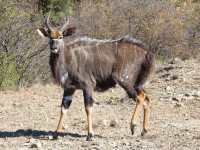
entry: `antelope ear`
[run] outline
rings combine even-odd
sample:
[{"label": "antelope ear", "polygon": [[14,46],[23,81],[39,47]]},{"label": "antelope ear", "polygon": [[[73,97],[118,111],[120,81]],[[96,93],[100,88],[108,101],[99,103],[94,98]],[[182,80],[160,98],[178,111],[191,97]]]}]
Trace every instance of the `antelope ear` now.
[{"label": "antelope ear", "polygon": [[76,29],[76,27],[71,27],[67,28],[67,29],[63,31],[63,36],[69,36],[75,33]]},{"label": "antelope ear", "polygon": [[44,28],[40,28],[38,29],[37,30],[38,34],[42,37],[48,37],[49,35],[48,30],[47,32]]}]

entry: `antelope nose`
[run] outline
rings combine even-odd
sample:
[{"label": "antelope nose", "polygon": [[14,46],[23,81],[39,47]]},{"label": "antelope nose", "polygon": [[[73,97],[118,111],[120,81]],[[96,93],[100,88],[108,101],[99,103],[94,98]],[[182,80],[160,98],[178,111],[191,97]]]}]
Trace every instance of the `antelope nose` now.
[{"label": "antelope nose", "polygon": [[54,45],[51,45],[50,48],[52,50],[54,50],[58,48]]}]

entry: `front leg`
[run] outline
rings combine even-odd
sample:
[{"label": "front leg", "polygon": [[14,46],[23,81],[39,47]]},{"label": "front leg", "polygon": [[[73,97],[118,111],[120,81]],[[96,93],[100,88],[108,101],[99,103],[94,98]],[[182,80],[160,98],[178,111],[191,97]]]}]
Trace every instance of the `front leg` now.
[{"label": "front leg", "polygon": [[69,109],[70,106],[72,101],[72,97],[75,91],[75,89],[71,89],[71,88],[69,89],[64,89],[64,90],[61,106],[61,110],[59,122],[56,130],[56,133],[62,133],[64,130],[63,122],[67,109]]},{"label": "front leg", "polygon": [[87,90],[83,90],[84,100],[85,109],[87,117],[88,126],[87,131],[88,129],[88,134],[86,139],[87,141],[91,141],[92,139],[93,134],[92,121],[92,108],[94,100],[93,101],[92,94],[92,89],[85,89]]}]

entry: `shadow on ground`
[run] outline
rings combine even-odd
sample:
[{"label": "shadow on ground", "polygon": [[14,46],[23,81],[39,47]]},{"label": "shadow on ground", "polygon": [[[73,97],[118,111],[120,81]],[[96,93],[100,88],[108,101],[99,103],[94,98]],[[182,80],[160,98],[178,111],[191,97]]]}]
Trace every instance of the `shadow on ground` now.
[{"label": "shadow on ground", "polygon": [[63,137],[65,136],[76,137],[74,138],[86,137],[86,135],[82,135],[75,133],[64,133],[56,134],[56,133],[52,131],[48,131],[32,130],[30,129],[26,130],[20,129],[16,131],[0,131],[0,138],[7,138],[22,137],[26,137],[41,138],[46,138],[44,137],[48,138],[49,136],[53,136],[54,138],[52,139],[56,139],[58,135],[59,136]]},{"label": "shadow on ground", "polygon": [[[38,139],[49,140],[55,140],[59,137],[69,136],[75,138],[79,138],[86,137],[86,135],[81,135],[77,133],[66,133],[68,132],[62,133],[58,133],[51,131],[47,131],[33,130],[29,129],[27,130],[20,129],[16,131],[0,131],[0,138],[7,138],[24,137],[30,137]],[[105,138],[99,135],[95,135],[94,137],[103,138]],[[50,137],[52,138],[49,138]]]}]

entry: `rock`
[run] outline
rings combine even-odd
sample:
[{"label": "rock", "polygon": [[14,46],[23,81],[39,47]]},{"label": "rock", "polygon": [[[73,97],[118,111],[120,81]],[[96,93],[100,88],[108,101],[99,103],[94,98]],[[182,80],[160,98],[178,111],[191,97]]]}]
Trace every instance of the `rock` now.
[{"label": "rock", "polygon": [[187,93],[184,94],[185,97],[189,97],[191,95]]},{"label": "rock", "polygon": [[104,119],[104,120],[101,121],[101,123],[103,126],[107,126],[108,125],[108,121]]},{"label": "rock", "polygon": [[128,144],[126,142],[122,142],[122,145],[125,146]]},{"label": "rock", "polygon": [[180,102],[186,100],[187,100],[192,96],[187,97],[183,94],[179,94],[177,95],[175,96],[177,97],[172,97],[172,101]]},{"label": "rock", "polygon": [[95,146],[90,149],[92,150],[101,150],[101,148],[96,146]]},{"label": "rock", "polygon": [[174,64],[175,63],[174,59],[170,59],[168,62],[168,64]]},{"label": "rock", "polygon": [[166,71],[167,71],[167,72],[174,69],[174,66],[170,66],[172,65],[168,66],[167,66],[162,69]]},{"label": "rock", "polygon": [[172,97],[172,100],[178,102],[181,100],[176,97]]},{"label": "rock", "polygon": [[171,91],[173,89],[169,86],[167,86],[166,89],[167,92]]},{"label": "rock", "polygon": [[113,120],[111,120],[110,125],[110,127],[116,127],[118,123],[119,122],[115,119]]},{"label": "rock", "polygon": [[184,106],[183,103],[178,102],[178,103],[175,104],[175,107],[183,107]]},{"label": "rock", "polygon": [[81,147],[85,148],[89,146],[87,144],[83,144],[82,143]]},{"label": "rock", "polygon": [[21,126],[19,127],[23,127],[23,123],[18,124]]},{"label": "rock", "polygon": [[100,105],[100,102],[95,102],[96,105]]},{"label": "rock", "polygon": [[[37,141],[34,138],[32,138],[29,140],[29,143],[35,143]],[[29,130],[29,129],[28,129]],[[29,132],[29,131],[28,132]]]},{"label": "rock", "polygon": [[31,144],[30,148],[38,148],[37,144],[33,143],[34,144]]},{"label": "rock", "polygon": [[53,140],[55,138],[51,135],[49,135],[48,138],[49,140]]},{"label": "rock", "polygon": [[125,101],[125,98],[121,98],[120,101],[122,103],[126,102]]},{"label": "rock", "polygon": [[64,125],[63,126],[64,131],[65,130],[69,128],[67,124],[66,124]]},{"label": "rock", "polygon": [[112,142],[111,144],[113,147],[117,146],[117,143],[116,142]]},{"label": "rock", "polygon": [[114,96],[110,96],[108,102],[107,100],[107,104],[116,105],[117,105],[117,103],[121,100],[119,98]]},{"label": "rock", "polygon": [[30,147],[31,148],[41,148],[42,146],[40,142],[35,142],[37,143],[32,143]]},{"label": "rock", "polygon": [[196,135],[198,136],[193,136],[193,139],[200,140],[200,135]]},{"label": "rock", "polygon": [[183,77],[182,76],[182,81],[185,82],[187,81],[187,78]]},{"label": "rock", "polygon": [[174,76],[170,76],[172,77],[169,79],[174,80],[178,79],[178,76],[176,75],[172,75]]},{"label": "rock", "polygon": [[193,91],[192,94],[192,96],[196,97],[200,97],[200,91]]},{"label": "rock", "polygon": [[140,139],[136,139],[136,142],[140,142],[141,140]]},{"label": "rock", "polygon": [[41,148],[42,146],[41,142],[35,140],[35,139],[32,138],[29,140],[30,148]]},{"label": "rock", "polygon": [[29,146],[30,144],[31,143],[27,142],[22,145],[24,146]]},{"label": "rock", "polygon": [[183,62],[182,61],[180,58],[176,57],[174,60],[174,63],[178,64]]},{"label": "rock", "polygon": [[167,78],[171,75],[168,73],[166,73],[162,75],[161,74],[160,78]]},{"label": "rock", "polygon": [[19,102],[15,102],[11,105],[13,105],[13,107],[22,107],[22,104],[18,103]]}]

